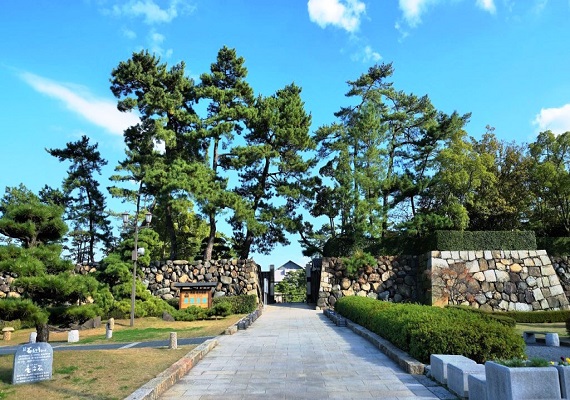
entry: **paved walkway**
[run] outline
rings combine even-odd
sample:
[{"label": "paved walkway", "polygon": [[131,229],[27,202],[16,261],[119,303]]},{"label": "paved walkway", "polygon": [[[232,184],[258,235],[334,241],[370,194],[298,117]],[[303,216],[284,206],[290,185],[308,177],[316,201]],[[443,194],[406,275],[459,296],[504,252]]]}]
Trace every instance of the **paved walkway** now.
[{"label": "paved walkway", "polygon": [[364,399],[368,398],[401,400],[410,399],[438,400],[436,396],[411,375],[404,372],[389,358],[363,338],[344,327],[337,327],[322,314],[303,305],[266,306],[262,316],[250,327],[233,335],[218,337],[219,344],[185,376],[162,396],[162,400],[185,399],[225,399]]}]

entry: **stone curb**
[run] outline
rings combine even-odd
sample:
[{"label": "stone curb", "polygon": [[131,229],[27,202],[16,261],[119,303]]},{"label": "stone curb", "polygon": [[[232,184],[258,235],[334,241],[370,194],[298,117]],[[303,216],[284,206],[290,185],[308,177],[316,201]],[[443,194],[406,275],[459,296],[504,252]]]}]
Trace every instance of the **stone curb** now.
[{"label": "stone curb", "polygon": [[411,357],[409,354],[398,348],[385,339],[363,327],[347,319],[347,327],[354,332],[368,340],[378,348],[391,359],[397,363],[406,372],[413,375],[423,375],[425,372],[426,365]]},{"label": "stone curb", "polygon": [[369,330],[343,317],[331,310],[325,310],[324,314],[334,322],[338,326],[345,326],[347,327],[357,334],[365,338],[395,362],[406,372],[413,375],[424,375],[427,366],[413,358],[407,353],[395,346],[390,342]]},{"label": "stone curb", "polygon": [[124,400],[156,400],[168,389],[172,386],[179,380],[214,348],[218,345],[218,339],[209,339],[192,350],[182,358],[157,376],[142,386]]}]

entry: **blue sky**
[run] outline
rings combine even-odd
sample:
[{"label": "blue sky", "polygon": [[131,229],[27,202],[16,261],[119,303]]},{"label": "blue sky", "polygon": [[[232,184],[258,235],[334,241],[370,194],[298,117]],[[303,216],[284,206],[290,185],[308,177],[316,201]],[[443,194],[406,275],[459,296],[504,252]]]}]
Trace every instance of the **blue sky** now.
[{"label": "blue sky", "polygon": [[[195,78],[207,71],[222,46],[234,47],[245,59],[249,73],[248,80],[257,94],[269,95],[292,81],[303,88],[302,96],[313,121],[312,129],[334,121],[333,113],[346,104],[347,81],[355,79],[375,63],[392,61],[395,71],[393,78],[396,88],[420,95],[428,94],[436,108],[445,112],[473,113],[467,128],[470,135],[479,137],[488,125],[495,126],[498,138],[521,143],[533,141],[538,132],[548,129],[558,133],[570,130],[570,2],[566,0],[145,0],[82,0],[64,2],[49,0],[0,0],[0,123],[2,145],[0,152],[0,189],[22,183],[36,192],[46,184],[59,188],[67,167],[46,153],[45,148],[61,148],[85,134],[98,144],[103,157],[110,162],[101,178],[102,187],[108,186],[108,177],[119,160],[124,159],[122,131],[137,120],[136,116],[118,113],[109,86],[111,70],[137,50],[150,49],[170,65],[184,61],[189,75]],[[302,256],[296,238],[292,236],[292,246],[277,248],[271,256],[252,255],[265,270],[269,264],[282,265],[290,259],[302,265],[307,261]],[[109,200],[111,208],[122,211],[126,206]]]}]

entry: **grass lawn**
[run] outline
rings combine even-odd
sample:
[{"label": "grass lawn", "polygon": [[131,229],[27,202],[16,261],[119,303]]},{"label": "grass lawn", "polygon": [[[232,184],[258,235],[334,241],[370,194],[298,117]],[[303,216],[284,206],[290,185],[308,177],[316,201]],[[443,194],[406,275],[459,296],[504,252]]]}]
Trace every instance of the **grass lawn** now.
[{"label": "grass lawn", "polygon": [[564,322],[560,322],[556,323],[517,323],[517,324],[515,329],[522,335],[524,331],[545,332],[558,333],[560,340],[565,340],[570,341],[570,337],[567,332]]},{"label": "grass lawn", "polygon": [[[182,346],[177,350],[145,348],[141,349],[72,351],[54,351],[52,380],[39,382],[32,384],[12,385],[13,363],[14,355],[0,356],[0,400],[11,399],[82,399],[107,400],[124,398],[188,353],[194,346]],[[166,322],[159,318],[150,318],[136,319],[132,329],[129,320],[116,320],[112,340],[105,339],[105,322],[101,328],[80,331],[80,344],[161,340],[168,340],[171,332],[177,332],[178,339],[205,336],[216,336],[222,334],[226,328],[236,323],[244,315],[233,315],[224,319],[186,322]],[[0,341],[1,346],[28,343],[29,335],[34,329],[24,329],[15,331],[10,342]],[[50,344],[67,342],[67,332],[50,332]]]},{"label": "grass lawn", "polygon": [[[110,340],[105,338],[106,333],[105,320],[100,328],[79,331],[80,340],[77,344],[88,344],[122,342],[135,342],[157,340],[169,340],[169,332],[177,332],[177,338],[189,338],[205,336],[216,336],[222,334],[226,328],[238,322],[244,315],[233,315],[228,317],[215,320],[194,321],[188,322],[181,321],[171,322],[164,321],[159,318],[145,318],[135,319],[133,328],[130,327],[130,320],[115,320],[115,327],[113,331],[113,336]],[[10,342],[0,341],[1,346],[27,343],[29,339],[29,334],[36,330],[32,328],[28,329],[22,329],[14,332]],[[50,332],[50,343],[67,343],[68,332]]]}]

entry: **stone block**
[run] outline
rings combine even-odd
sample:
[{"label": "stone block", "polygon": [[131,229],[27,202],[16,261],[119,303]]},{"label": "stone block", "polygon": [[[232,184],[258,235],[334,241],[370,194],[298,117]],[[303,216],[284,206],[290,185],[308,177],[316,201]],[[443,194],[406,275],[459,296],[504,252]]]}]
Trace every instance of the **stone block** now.
[{"label": "stone block", "polygon": [[558,371],[562,398],[567,399],[570,394],[570,366],[564,366],[558,365],[556,367]]},{"label": "stone block", "polygon": [[547,333],[546,332],[545,337],[546,346],[557,347],[561,346],[560,345],[559,335],[556,333]]},{"label": "stone block", "polygon": [[493,362],[487,361],[485,365],[487,388],[487,400],[513,400],[536,399],[561,399],[561,393],[558,370],[554,367],[530,367],[510,368]]},{"label": "stone block", "polygon": [[447,384],[448,371],[447,370],[449,363],[469,363],[476,364],[474,361],[464,356],[460,355],[431,354],[430,359],[431,372],[435,380],[442,384]]},{"label": "stone block", "polygon": [[486,378],[485,374],[474,374],[468,376],[469,400],[487,400],[487,391]]},{"label": "stone block", "polygon": [[450,390],[461,398],[466,398],[469,396],[468,379],[469,374],[485,374],[485,366],[482,364],[478,364],[471,362],[453,362],[453,361],[447,364],[447,385]]},{"label": "stone block", "polygon": [[77,330],[70,330],[68,333],[68,342],[70,343],[74,343],[79,341],[79,331]]}]

